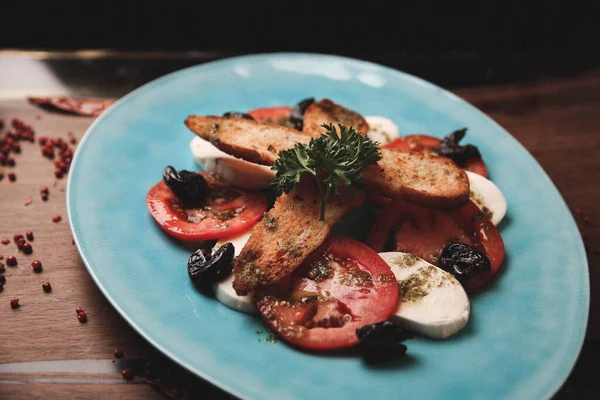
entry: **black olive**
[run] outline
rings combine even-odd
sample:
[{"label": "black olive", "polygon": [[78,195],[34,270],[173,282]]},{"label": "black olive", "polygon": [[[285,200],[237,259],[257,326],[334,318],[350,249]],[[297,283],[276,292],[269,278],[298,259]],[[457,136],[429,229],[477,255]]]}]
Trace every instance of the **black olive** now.
[{"label": "black olive", "polygon": [[237,112],[227,112],[223,114],[224,119],[225,118],[234,118],[241,119],[256,120],[250,115],[245,113]]},{"label": "black olive", "polygon": [[203,176],[186,170],[177,171],[171,166],[167,166],[163,173],[163,179],[165,183],[181,201],[189,205],[200,205],[204,203],[208,192],[208,186],[206,181]]},{"label": "black olive", "polygon": [[482,157],[477,147],[470,144],[463,146],[459,144],[465,135],[468,128],[464,128],[453,132],[443,138],[437,151],[439,155],[452,159],[458,166],[463,166],[468,159],[476,157]]},{"label": "black olive", "polygon": [[444,247],[439,260],[439,267],[455,276],[459,281],[463,281],[477,271],[491,271],[491,262],[486,255],[470,246],[460,243],[451,243]]},{"label": "black olive", "polygon": [[411,333],[396,325],[389,321],[382,322],[366,325],[356,330],[356,334],[361,342],[374,341],[378,341],[399,342],[414,337]]},{"label": "black olive", "polygon": [[303,121],[305,112],[308,107],[315,102],[315,98],[308,98],[301,101],[295,105],[292,109],[289,119],[290,123],[294,126],[294,128],[300,131],[303,129]]},{"label": "black olive", "polygon": [[389,360],[399,358],[405,355],[407,348],[403,343],[398,343],[414,337],[411,333],[396,325],[388,321],[366,325],[356,330],[356,334],[360,341],[358,348],[361,352],[362,357],[366,363],[375,363]]},{"label": "black olive", "polygon": [[195,283],[202,285],[216,282],[227,276],[232,271],[234,254],[235,250],[233,244],[228,242],[223,245],[212,254],[209,249],[202,248],[195,251],[190,257],[187,265],[189,278]]},{"label": "black olive", "polygon": [[403,357],[407,351],[407,346],[401,343],[375,340],[377,341],[369,341],[359,343],[359,350],[360,350],[362,359],[368,364],[375,364],[381,362],[397,359]]}]

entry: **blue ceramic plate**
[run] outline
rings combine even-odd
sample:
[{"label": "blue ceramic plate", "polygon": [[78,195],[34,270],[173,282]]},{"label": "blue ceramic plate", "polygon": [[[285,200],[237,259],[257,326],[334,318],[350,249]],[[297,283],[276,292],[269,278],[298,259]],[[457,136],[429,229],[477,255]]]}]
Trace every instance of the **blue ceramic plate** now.
[{"label": "blue ceramic plate", "polygon": [[[529,153],[501,127],[478,110],[447,91],[412,76],[379,65],[346,58],[307,54],[269,54],[228,59],[182,70],[159,79],[132,92],[109,109],[88,130],[77,151],[69,179],[68,202],[69,217],[76,244],[91,275],[110,302],[140,334],[181,365],[239,397],[263,399],[320,398],[542,399],[550,397],[566,379],[579,353],[585,333],[589,304],[589,286],[586,256],[574,220],[554,185]],[[266,330],[258,319],[233,311],[190,287],[185,265],[190,252],[163,234],[150,217],[144,199],[149,188],[160,179],[163,168],[169,164],[178,169],[197,169],[187,146],[193,135],[182,123],[189,114],[220,115],[226,111],[291,104],[308,97],[330,98],[365,115],[381,115],[393,119],[403,134],[425,132],[440,136],[461,127],[469,127],[468,141],[480,147],[492,177],[508,199],[508,216],[500,227],[508,254],[501,274],[492,286],[472,300],[472,317],[465,331],[446,342],[418,339],[407,342],[410,356],[399,364],[371,369],[354,356],[306,354],[280,343],[259,342],[256,330]]]}]

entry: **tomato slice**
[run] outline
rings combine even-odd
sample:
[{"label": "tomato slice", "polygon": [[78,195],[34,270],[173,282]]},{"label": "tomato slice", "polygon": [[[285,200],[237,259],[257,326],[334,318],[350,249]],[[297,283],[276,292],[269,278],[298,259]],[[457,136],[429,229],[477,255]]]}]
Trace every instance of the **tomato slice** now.
[{"label": "tomato slice", "polygon": [[[409,135],[399,138],[384,146],[384,148],[392,150],[405,152],[414,151],[433,151],[440,148],[441,140],[438,138],[427,135]],[[487,169],[483,160],[481,157],[474,157],[464,162],[466,163],[462,166],[465,170],[476,173],[487,178],[488,176]]]},{"label": "tomato slice", "polygon": [[486,165],[481,157],[474,157],[467,160],[463,166],[463,169],[477,174],[482,176],[486,178],[488,177],[488,173]]},{"label": "tomato slice", "polygon": [[353,239],[342,237],[331,237],[318,249],[293,273],[289,282],[272,287],[257,296],[257,307],[262,317],[272,330],[284,340],[297,347],[320,350],[351,347],[359,342],[355,330],[368,324],[384,321],[396,310],[398,294],[397,282],[389,266],[374,251],[364,244]]},{"label": "tomato slice", "polygon": [[395,237],[395,250],[404,252],[418,256],[433,264],[438,265],[440,255],[443,249],[448,243],[457,242],[469,245],[485,253],[491,264],[491,270],[479,272],[464,281],[463,286],[468,293],[476,292],[485,286],[491,279],[499,268],[504,258],[504,246],[502,238],[498,230],[484,213],[471,201],[459,209],[451,211],[432,210],[406,203],[396,201],[384,207],[378,216],[366,243],[376,251],[383,251],[386,243],[394,227],[399,227]]},{"label": "tomato slice", "polygon": [[263,122],[275,123],[281,125],[286,125],[292,110],[292,107],[286,106],[278,106],[274,107],[268,107],[260,108],[252,110],[246,113],[253,117],[256,121]]},{"label": "tomato slice", "polygon": [[[267,201],[261,192],[243,191],[221,183],[216,184],[207,179],[209,183],[210,190],[205,206],[198,208],[186,208],[163,181],[153,186],[148,193],[146,200],[149,211],[156,222],[167,234],[183,241],[194,241],[220,239],[235,236],[251,229],[261,218],[267,207]],[[199,174],[206,176],[205,172]]]}]

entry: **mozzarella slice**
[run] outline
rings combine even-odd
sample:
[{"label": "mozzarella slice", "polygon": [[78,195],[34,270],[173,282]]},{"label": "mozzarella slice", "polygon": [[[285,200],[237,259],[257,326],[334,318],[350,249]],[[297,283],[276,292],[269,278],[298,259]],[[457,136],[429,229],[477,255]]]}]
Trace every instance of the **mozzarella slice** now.
[{"label": "mozzarella slice", "polygon": [[385,145],[398,138],[399,133],[397,125],[389,119],[381,116],[366,116],[365,119],[369,125],[369,130],[367,135],[371,140],[379,142],[381,146]]},{"label": "mozzarella slice", "polygon": [[207,141],[196,136],[190,143],[190,148],[194,157],[203,169],[208,172],[216,173],[226,181],[237,187],[249,189],[258,189],[268,187],[271,180],[275,175],[275,172],[271,170],[269,166],[265,166],[252,163],[236,158],[221,151]]},{"label": "mozzarella slice", "polygon": [[458,281],[450,274],[415,256],[400,252],[385,252],[379,254],[383,260],[387,262],[399,283],[399,298],[397,312],[391,317],[392,321],[414,332],[436,339],[441,339],[449,337],[462,329],[468,321],[470,313],[470,303],[466,293]]},{"label": "mozzarella slice", "polygon": [[485,213],[490,215],[490,219],[494,225],[498,225],[499,223],[505,216],[507,211],[507,203],[505,198],[498,187],[491,181],[482,176],[472,172],[466,171],[469,179],[470,187],[470,199]]},{"label": "mozzarella slice", "polygon": [[[251,294],[243,296],[238,296],[232,286],[234,277],[231,273],[228,277],[213,285],[214,287],[215,296],[217,300],[229,308],[238,311],[251,314],[257,313],[256,307]],[[243,247],[250,237],[250,232],[247,232],[236,237],[226,240],[218,241],[215,246],[215,249],[217,249],[226,242],[230,242],[234,245],[235,253],[235,258],[239,255]]]}]

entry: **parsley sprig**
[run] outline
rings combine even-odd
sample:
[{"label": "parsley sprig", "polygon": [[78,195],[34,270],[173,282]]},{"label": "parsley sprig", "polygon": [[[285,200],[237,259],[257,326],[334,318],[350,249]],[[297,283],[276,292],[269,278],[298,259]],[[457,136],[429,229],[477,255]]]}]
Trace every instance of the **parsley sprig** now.
[{"label": "parsley sprig", "polygon": [[312,140],[307,144],[297,144],[291,149],[282,151],[271,169],[277,172],[272,184],[276,188],[286,193],[293,191],[303,175],[308,174],[313,175],[322,196],[320,220],[324,220],[325,206],[329,196],[337,196],[342,186],[352,194],[362,178],[364,170],[382,158],[376,142],[371,141],[366,135],[362,135],[351,127],[346,127],[338,123],[339,135],[333,124],[322,124],[326,131],[321,137]]}]

